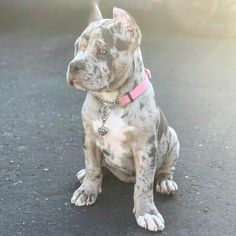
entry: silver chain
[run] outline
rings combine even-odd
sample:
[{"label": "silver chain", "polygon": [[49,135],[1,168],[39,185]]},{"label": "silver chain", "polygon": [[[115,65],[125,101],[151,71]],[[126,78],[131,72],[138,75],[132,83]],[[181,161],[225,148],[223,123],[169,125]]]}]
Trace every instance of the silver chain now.
[{"label": "silver chain", "polygon": [[119,98],[116,99],[115,102],[112,102],[104,100],[97,96],[94,96],[98,102],[102,105],[101,113],[102,117],[102,126],[98,128],[98,132],[101,136],[105,136],[107,133],[109,128],[105,127],[105,123],[109,116],[112,110],[116,109],[118,107],[119,103]]},{"label": "silver chain", "polygon": [[112,102],[105,100],[104,100],[101,98],[97,96],[94,96],[99,102],[102,106],[103,105],[107,104],[112,106],[113,105],[118,106],[119,104],[119,98],[121,97],[119,97],[114,101],[116,102]]}]

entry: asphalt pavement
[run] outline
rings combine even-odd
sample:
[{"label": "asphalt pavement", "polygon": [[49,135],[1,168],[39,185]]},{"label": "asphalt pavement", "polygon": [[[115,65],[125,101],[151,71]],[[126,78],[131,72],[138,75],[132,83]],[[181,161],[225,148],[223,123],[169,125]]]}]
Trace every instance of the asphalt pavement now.
[{"label": "asphalt pavement", "polygon": [[[75,236],[79,235],[96,236],[114,235],[127,236],[155,235],[137,227],[132,211],[133,203],[133,184],[125,184],[113,176],[106,176],[103,183],[103,191],[94,206],[78,208],[69,203],[74,190],[79,186],[75,175],[84,165],[84,158],[81,146],[82,128],[80,112],[85,96],[85,92],[79,92],[67,85],[65,76],[67,65],[73,55],[73,44],[83,25],[77,28],[70,25],[70,29],[63,27],[54,31],[50,30],[19,28],[12,30],[3,29],[0,33],[0,227],[0,236],[22,235],[27,236]],[[157,31],[144,33],[142,48],[145,66],[152,71],[152,82],[156,90],[158,104],[161,106],[171,126],[176,129],[181,144],[180,155],[175,174],[179,189],[175,196],[165,197],[155,193],[155,203],[165,219],[166,227],[163,233],[156,234],[166,236],[234,236],[236,231],[236,109],[236,39],[221,39],[199,38],[176,32],[161,32]]]}]

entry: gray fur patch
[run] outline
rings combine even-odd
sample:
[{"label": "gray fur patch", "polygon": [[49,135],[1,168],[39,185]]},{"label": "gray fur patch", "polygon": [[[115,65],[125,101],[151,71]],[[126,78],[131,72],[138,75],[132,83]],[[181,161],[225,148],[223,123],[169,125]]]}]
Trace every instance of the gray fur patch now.
[{"label": "gray fur patch", "polygon": [[102,149],[102,153],[108,156],[110,155],[110,152],[108,150],[104,149]]},{"label": "gray fur patch", "polygon": [[105,47],[108,51],[109,52],[105,55],[97,55],[97,57],[99,60],[106,61],[108,69],[110,73],[110,75],[113,67],[112,64],[113,66],[113,57],[110,53],[109,49],[111,49],[113,47],[114,41],[112,33],[107,29],[103,28],[101,28],[101,34],[104,41],[105,45],[104,44]]},{"label": "gray fur patch", "polygon": [[114,44],[114,37],[112,33],[110,32],[111,31],[105,28],[101,28],[101,35],[105,43],[105,44],[108,48],[112,48]]},{"label": "gray fur patch", "polygon": [[115,41],[115,45],[118,51],[124,51],[128,50],[129,46],[129,42],[124,40],[119,39],[121,38],[116,38]]},{"label": "gray fur patch", "polygon": [[168,126],[168,124],[164,115],[161,109],[159,107],[160,115],[160,119],[158,127],[157,136],[158,142],[160,142],[162,136],[167,134]]},{"label": "gray fur patch", "polygon": [[155,135],[153,135],[148,139],[148,143],[152,145],[155,143]]},{"label": "gray fur patch", "polygon": [[140,110],[142,110],[144,106],[144,104],[142,103],[140,103]]},{"label": "gray fur patch", "polygon": [[150,158],[151,157],[155,157],[156,155],[156,153],[157,149],[155,145],[153,145],[150,150],[149,153]]}]

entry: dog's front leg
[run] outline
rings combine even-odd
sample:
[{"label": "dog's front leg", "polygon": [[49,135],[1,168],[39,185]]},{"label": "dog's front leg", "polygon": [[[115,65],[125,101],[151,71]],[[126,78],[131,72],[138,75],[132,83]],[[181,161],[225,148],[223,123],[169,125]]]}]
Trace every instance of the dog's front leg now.
[{"label": "dog's front leg", "polygon": [[71,200],[71,203],[76,205],[77,206],[91,205],[91,204],[95,203],[96,200],[98,195],[101,191],[102,179],[103,177],[101,168],[102,156],[101,152],[100,151],[97,147],[93,139],[92,140],[90,135],[85,135],[84,146],[85,162],[86,174],[84,178],[83,182],[81,185],[74,193]]},{"label": "dog's front leg", "polygon": [[145,142],[141,150],[138,146],[138,150],[134,151],[134,159],[136,175],[136,182],[134,188],[134,212],[136,220],[138,225],[146,229],[153,231],[164,230],[164,222],[163,218],[157,209],[154,203],[153,190],[154,177],[156,169],[156,161],[157,143],[155,135],[151,136],[146,144]]}]

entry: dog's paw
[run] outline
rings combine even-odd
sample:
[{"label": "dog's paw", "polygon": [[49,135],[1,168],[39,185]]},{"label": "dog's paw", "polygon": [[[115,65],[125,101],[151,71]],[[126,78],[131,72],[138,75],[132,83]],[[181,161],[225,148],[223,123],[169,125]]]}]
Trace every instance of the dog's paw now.
[{"label": "dog's paw", "polygon": [[76,175],[76,176],[80,183],[83,183],[86,173],[86,169],[81,169]]},{"label": "dog's paw", "polygon": [[99,179],[96,181],[92,181],[88,179],[86,179],[78,189],[74,192],[72,197],[71,199],[71,203],[76,205],[77,206],[88,206],[94,204],[97,198],[99,193],[102,191],[101,188],[101,179]]},{"label": "dog's paw", "polygon": [[143,228],[147,229],[151,231],[163,231],[165,227],[164,222],[164,220],[161,214],[160,213],[152,214],[147,213],[141,216],[138,216],[136,220],[138,225]]},{"label": "dog's paw", "polygon": [[94,204],[97,198],[98,194],[99,193],[92,192],[82,188],[78,188],[73,194],[72,198],[71,199],[71,203],[76,205],[77,206],[88,206]]},{"label": "dog's paw", "polygon": [[133,209],[137,223],[140,227],[147,229],[151,231],[163,231],[165,227],[164,222],[164,220],[162,216],[158,211],[154,203],[151,203],[145,199],[141,201],[136,201],[135,204],[134,209]]},{"label": "dog's paw", "polygon": [[176,183],[172,180],[162,180],[161,182],[156,184],[156,191],[163,195],[165,194],[167,195],[171,195],[175,194],[175,193],[178,189],[178,187]]}]

